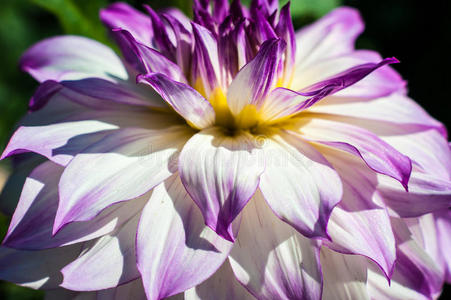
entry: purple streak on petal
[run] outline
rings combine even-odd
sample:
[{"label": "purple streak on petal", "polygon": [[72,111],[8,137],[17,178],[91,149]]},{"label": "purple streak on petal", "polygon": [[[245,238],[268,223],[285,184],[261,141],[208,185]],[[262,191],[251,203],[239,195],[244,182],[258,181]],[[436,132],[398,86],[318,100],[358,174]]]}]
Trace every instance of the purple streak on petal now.
[{"label": "purple streak on petal", "polygon": [[156,187],[144,209],[139,224],[136,238],[137,258],[137,265],[142,277],[148,299],[162,299],[184,291],[197,285],[212,275],[220,266],[228,256],[233,244],[223,239],[205,225],[201,214],[196,205],[188,195],[178,176],[175,175]]},{"label": "purple streak on petal", "polygon": [[55,234],[68,223],[79,221],[87,221],[93,219],[103,210],[113,204],[139,197],[167,178],[173,173],[175,168],[173,158],[177,153],[192,133],[186,126],[174,126],[165,129],[157,130],[150,130],[139,128],[128,128],[115,131],[76,155],[65,169],[59,183],[59,204],[54,224],[53,233]]},{"label": "purple streak on petal", "polygon": [[265,18],[267,18],[275,12],[277,11],[278,7],[278,1],[276,0],[252,0],[250,7],[251,16],[253,16],[257,13],[261,13]]},{"label": "purple streak on petal", "polygon": [[37,89],[34,94],[32,98],[30,99],[29,106],[30,111],[35,111],[40,109],[45,106],[52,96],[62,88],[62,86],[57,82],[53,80],[47,80],[42,83]]},{"label": "purple streak on petal", "polygon": [[173,35],[171,28],[164,23],[159,14],[158,14],[148,5],[144,4],[144,6],[150,16],[152,22],[152,26],[154,34],[154,43],[157,49],[163,54],[171,60],[174,61],[175,57],[175,48],[176,46],[170,38],[171,34]]},{"label": "purple streak on petal", "polygon": [[217,23],[219,24],[225,19],[228,14],[229,16],[229,5],[228,1],[218,0],[214,0],[213,13],[213,15]]},{"label": "purple streak on petal", "polygon": [[265,17],[260,11],[256,11],[256,13],[252,16],[255,20],[251,23],[253,28],[254,32],[253,38],[255,39],[255,43],[257,47],[262,44],[266,41],[271,39],[275,39],[278,37],[276,33],[271,25]]},{"label": "purple streak on petal", "polygon": [[194,53],[192,65],[193,75],[192,81],[201,80],[207,97],[221,82],[219,71],[220,68],[219,63],[217,40],[208,29],[195,23],[192,23],[195,43],[194,48]]},{"label": "purple streak on petal", "polygon": [[138,72],[146,74],[147,73],[159,72],[177,81],[187,82],[186,81],[179,66],[172,62],[159,52],[144,45],[135,40],[131,34],[125,30],[116,29],[113,30],[113,34],[116,39],[127,62],[135,68]]},{"label": "purple streak on petal", "polygon": [[246,7],[242,5],[240,0],[232,0],[230,7],[230,14],[234,19],[235,20],[240,20],[244,18],[248,17],[249,13]]},{"label": "purple streak on petal", "polygon": [[445,179],[414,171],[411,176],[408,184],[409,192],[407,192],[401,188],[392,180],[389,179],[381,180],[378,190],[384,198],[385,204],[401,216],[405,218],[418,217],[424,214],[436,211],[445,210],[451,206],[451,184],[450,180],[443,180]]},{"label": "purple streak on petal", "polygon": [[276,32],[279,38],[283,38],[287,44],[287,49],[286,47],[285,55],[284,74],[286,77],[285,81],[289,81],[291,76],[291,72],[295,64],[296,46],[295,34],[290,12],[290,1],[280,11],[279,21],[275,29]]},{"label": "purple streak on petal", "polygon": [[147,83],[153,87],[162,97],[165,100],[184,118],[193,125],[199,128],[203,128],[213,125],[215,118],[215,113],[210,103],[195,90],[188,85],[174,81],[161,73],[154,73],[138,77],[137,81]]},{"label": "purple streak on petal", "polygon": [[[334,207],[340,202],[342,194],[342,183],[337,173],[324,157],[314,148],[294,134],[287,132],[281,132],[279,136],[265,143],[263,150],[266,160],[266,166],[265,171],[262,175],[259,187],[266,201],[274,212],[280,219],[289,224],[305,236],[309,238],[315,238],[320,237],[328,239],[327,228],[328,221]],[[326,180],[328,185],[323,185]]]},{"label": "purple streak on petal", "polygon": [[451,212],[448,208],[447,210],[443,209],[441,211],[434,213],[436,223],[438,244],[439,250],[442,257],[443,262],[442,262],[445,273],[445,281],[449,284],[451,284],[451,254],[449,250],[451,247]]},{"label": "purple streak on petal", "polygon": [[108,47],[96,41],[83,37],[66,35],[68,36],[59,36],[46,39],[37,43],[27,50],[21,58],[19,63],[22,70],[27,72],[37,80],[41,82],[48,80],[53,80],[58,81],[94,77],[98,77],[111,80],[118,79],[127,79],[128,76],[119,57]]},{"label": "purple streak on petal", "polygon": [[[228,90],[227,96],[227,100],[231,110],[235,114],[239,114],[244,107],[249,104],[260,106],[262,102],[266,97],[270,90],[275,84],[277,69],[283,52],[285,47],[285,42],[278,39],[273,39],[265,42],[261,47],[255,58],[242,68],[231,83]],[[259,73],[259,77],[255,75]]]},{"label": "purple streak on petal", "polygon": [[193,136],[185,145],[180,155],[179,162],[179,170],[181,179],[188,193],[201,210],[206,224],[224,238],[230,241],[234,241],[234,235],[232,223],[252,196],[257,188],[260,176],[264,168],[264,162],[259,161],[260,150],[256,148],[250,135],[244,132],[240,133],[233,137],[225,135],[219,128],[214,127],[202,131]]},{"label": "purple streak on petal", "polygon": [[147,45],[151,45],[154,34],[153,33],[151,21],[149,17],[125,3],[114,3],[100,10],[100,19],[110,30],[118,28],[123,28],[132,34],[134,38]]},{"label": "purple streak on petal", "polygon": [[410,176],[412,169],[412,164],[410,159],[398,151],[393,147],[371,132],[356,126],[324,119],[305,119],[300,126],[300,130],[304,138],[330,146],[347,152],[362,158],[370,168],[379,173],[387,175],[399,181],[407,191]]},{"label": "purple streak on petal", "polygon": [[177,63],[182,70],[183,74],[188,78],[188,75],[190,71],[192,57],[193,53],[192,44],[193,43],[192,28],[190,21],[186,24],[183,23],[178,19],[172,15],[170,15],[163,13],[162,16],[167,22],[171,27],[174,32],[175,37],[176,41],[176,52],[175,54]]},{"label": "purple streak on petal", "polygon": [[8,247],[24,250],[38,250],[59,247],[89,240],[105,235],[119,227],[138,211],[142,208],[143,201],[133,201],[116,205],[111,207],[91,221],[79,223],[72,223],[59,232],[56,236],[52,236],[52,228],[58,204],[58,182],[62,173],[65,168],[48,161],[35,168],[25,181],[22,193],[17,207],[10,224],[7,234],[2,244]]},{"label": "purple streak on petal", "polygon": [[359,81],[375,70],[388,64],[400,62],[394,58],[388,58],[378,63],[369,63],[357,66],[347,70],[328,79],[312,85],[298,92],[284,88],[277,88],[271,92],[270,98],[273,100],[268,104],[271,108],[267,110],[270,115],[270,119],[276,119],[288,116],[292,114],[298,113],[312,106],[317,102],[329,95],[331,95],[352,85]]}]

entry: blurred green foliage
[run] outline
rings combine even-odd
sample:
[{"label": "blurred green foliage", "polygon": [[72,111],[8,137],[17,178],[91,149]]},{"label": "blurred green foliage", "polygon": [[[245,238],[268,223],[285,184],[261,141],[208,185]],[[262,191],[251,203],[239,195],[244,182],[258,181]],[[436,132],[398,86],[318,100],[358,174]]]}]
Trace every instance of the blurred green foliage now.
[{"label": "blurred green foliage", "polygon": [[[18,62],[22,53],[33,44],[47,37],[63,34],[81,35],[92,38],[114,47],[109,39],[106,31],[98,17],[99,9],[115,1],[107,0],[2,0],[0,12],[0,48],[2,52],[0,59],[1,70],[0,75],[0,149],[4,148],[8,138],[20,117],[26,113],[27,103],[37,86],[36,82],[18,69]],[[323,15],[340,4],[341,0],[294,0],[291,5],[292,13],[295,25],[299,26]],[[0,299],[6,300],[13,299],[43,299],[43,293],[20,287],[4,282],[0,282]],[[177,7],[188,15],[192,15],[191,0],[151,0],[147,1],[153,8],[158,9],[171,6]],[[4,237],[9,221],[9,217],[0,214],[0,237]],[[125,1],[136,7],[140,8],[143,1]],[[0,162],[0,167],[5,167],[5,162]],[[289,0],[282,0],[280,4],[285,4]],[[251,2],[244,0],[241,2],[246,3]]]}]

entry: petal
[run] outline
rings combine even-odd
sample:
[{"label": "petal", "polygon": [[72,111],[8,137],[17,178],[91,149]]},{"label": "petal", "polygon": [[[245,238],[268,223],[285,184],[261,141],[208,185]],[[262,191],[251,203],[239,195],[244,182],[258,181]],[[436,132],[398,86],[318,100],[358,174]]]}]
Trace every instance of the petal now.
[{"label": "petal", "polygon": [[0,247],[0,279],[12,282],[22,286],[29,287],[35,289],[54,289],[58,287],[62,280],[60,270],[79,255],[81,248],[80,244],[70,246],[38,251],[25,251],[17,250],[5,247]]},{"label": "petal", "polygon": [[114,29],[113,34],[127,62],[132,66],[140,73],[147,73],[158,72],[163,74],[176,81],[181,81],[186,82],[186,80],[179,66],[178,66],[168,59],[162,54],[156,50],[149,47],[139,42],[126,30]]},{"label": "petal", "polygon": [[160,73],[152,73],[138,78],[138,81],[146,83],[153,87],[175,110],[193,126],[200,129],[213,125],[215,118],[215,113],[210,103],[195,90],[188,85],[175,81]]},{"label": "petal", "polygon": [[197,89],[199,90],[203,90],[203,95],[208,98],[218,85],[221,83],[217,41],[211,32],[206,28],[193,22],[192,22],[194,41],[194,52],[192,66],[192,73],[193,75],[192,82],[199,83],[203,89]]},{"label": "petal", "polygon": [[399,184],[390,178],[379,176],[378,180],[379,184],[378,189],[382,196],[386,205],[396,212],[396,214],[402,217],[417,217],[427,213],[442,210],[451,207],[451,180],[444,180],[440,178],[419,172],[413,171],[409,183],[409,191],[407,192],[403,189],[399,187]]},{"label": "petal", "polygon": [[363,30],[364,26],[358,11],[352,8],[346,7],[341,7],[334,10],[316,22],[309,26],[305,27],[296,33],[296,44],[303,46],[297,48],[296,62],[297,62],[296,68],[304,67],[317,61],[336,56],[350,52],[354,49],[354,43],[357,37]]},{"label": "petal", "polygon": [[[274,85],[276,80],[276,72],[286,43],[277,39],[272,39],[264,42],[259,51],[252,61],[251,61],[240,70],[229,86],[227,94],[227,102],[233,114],[237,115],[248,105],[252,105],[259,106]],[[254,74],[260,74],[257,76]]]},{"label": "petal", "polygon": [[325,97],[331,95],[349,87],[361,80],[368,75],[379,68],[389,64],[399,62],[394,58],[388,58],[376,63],[368,63],[355,66],[331,77],[327,79],[314,84],[298,92],[285,88],[280,87],[273,90],[269,96],[263,108],[263,112],[266,120],[274,121],[300,112],[309,108]]},{"label": "petal", "polygon": [[392,226],[394,230],[397,241],[397,261],[395,270],[391,279],[390,286],[387,281],[381,277],[377,270],[370,268],[368,275],[368,286],[370,294],[373,299],[435,299],[440,292],[443,282],[440,270],[433,260],[415,240],[403,220],[392,218]]},{"label": "petal", "polygon": [[[142,279],[138,279],[111,289],[109,289],[98,291],[95,300],[122,300],[126,299],[141,300],[147,300],[143,286]],[[57,300],[59,299],[54,299]]]},{"label": "petal", "polygon": [[275,217],[258,191],[244,210],[238,237],[230,256],[230,260],[233,271],[238,280],[258,299],[320,299],[322,280],[320,268],[318,241],[304,237],[288,225]]},{"label": "petal", "polygon": [[128,75],[119,58],[110,48],[96,41],[87,38],[75,36],[61,36],[43,40],[32,47],[22,56],[20,63],[21,69],[27,72],[40,82],[47,80],[73,80],[91,77],[97,77],[111,80],[114,78],[127,79]]},{"label": "petal", "polygon": [[3,242],[4,246],[25,250],[35,250],[59,247],[93,239],[106,234],[119,227],[138,211],[143,207],[143,201],[132,201],[112,206],[106,210],[96,218],[88,222],[73,223],[67,226],[56,235],[52,236],[52,229],[58,204],[58,182],[64,168],[49,161],[42,164],[33,170],[24,183],[23,190],[17,207],[13,216],[6,236]]},{"label": "petal", "polygon": [[342,199],[342,188],[340,179],[335,171],[323,156],[305,141],[287,132],[281,132],[279,136],[274,136],[263,145],[266,164],[265,172],[262,174],[259,187],[268,204],[277,216],[292,226],[305,236],[310,238],[319,237],[328,238],[326,230],[328,220],[334,206]]},{"label": "petal", "polygon": [[[64,279],[60,286],[64,288],[76,291],[95,291],[104,289],[113,288],[121,284],[127,283],[140,277],[136,264],[135,236],[140,214],[139,212],[131,218],[124,225],[113,232],[89,243],[85,243],[82,251],[79,257],[71,263],[64,267],[61,271],[63,275]],[[150,194],[145,194],[142,199],[148,199]]]},{"label": "petal", "polygon": [[[0,159],[16,154],[31,151],[40,154],[61,165],[67,165],[74,155],[101,139],[109,131],[123,127],[138,127],[159,129],[173,125],[177,123],[177,117],[163,112],[155,112],[145,108],[126,109],[121,105],[88,96],[99,92],[87,91],[86,87],[76,86],[80,93],[64,88],[50,98],[43,108],[29,114],[22,119],[18,128],[9,142]],[[110,109],[104,109],[107,104]]]},{"label": "petal", "polygon": [[367,269],[368,263],[366,259],[357,255],[346,255],[335,252],[324,247],[321,248],[321,264],[324,281],[322,299],[327,300],[342,300],[355,299],[370,300],[366,285],[367,277]]},{"label": "petal", "polygon": [[342,150],[362,158],[369,167],[375,171],[389,176],[397,180],[407,189],[407,183],[408,183],[412,167],[410,159],[399,152],[394,148],[374,134],[359,127],[339,122],[319,118],[303,117],[296,126],[303,137],[308,140],[313,141]]},{"label": "petal", "polygon": [[135,39],[146,45],[150,45],[153,37],[152,25],[149,17],[141,12],[135,9],[129,5],[125,3],[117,2],[119,3],[114,3],[105,8],[100,11],[100,19],[110,30],[118,28],[122,28],[126,30],[132,34]]},{"label": "petal", "polygon": [[360,121],[359,124],[367,124],[377,130],[378,128],[391,126],[391,129],[396,132],[400,126],[406,127],[410,130],[418,130],[434,128],[446,135],[446,130],[442,124],[431,117],[416,103],[402,93],[393,93],[392,95],[370,100],[359,98],[338,97],[337,94],[326,98],[309,108],[309,112],[312,112],[346,117],[343,121],[356,122]]},{"label": "petal", "polygon": [[204,299],[227,300],[231,299],[250,300],[255,299],[236,279],[228,261],[225,261],[219,270],[217,270],[214,274],[201,284],[185,292],[184,295],[186,300],[199,300]]},{"label": "petal", "polygon": [[[302,68],[296,68],[291,87],[294,90],[301,90],[313,84],[324,80],[334,75],[345,71],[353,67],[367,63],[377,63],[382,61],[382,57],[376,52],[367,50],[357,50],[342,55],[322,60],[312,65]],[[387,96],[396,91],[401,90],[403,91],[406,83],[398,73],[390,67],[386,66],[376,70],[360,81],[353,85],[343,90],[337,92],[335,96],[344,97],[355,97],[361,99],[367,99]]]},{"label": "petal", "polygon": [[434,214],[436,225],[437,230],[437,234],[438,246],[440,250],[440,256],[442,256],[443,263],[443,267],[445,271],[445,280],[449,285],[451,282],[451,254],[449,250],[451,247],[451,213],[448,209]]},{"label": "petal", "polygon": [[[342,253],[363,255],[374,261],[383,271],[388,279],[392,274],[396,258],[395,241],[388,214],[383,204],[382,198],[376,189],[377,185],[377,181],[376,174],[370,169],[359,159],[345,152],[322,148],[320,151],[333,166],[340,176],[343,184],[344,191],[342,200],[334,209],[328,223],[328,232],[332,241],[324,243],[332,249]],[[382,206],[375,205],[377,202]]]},{"label": "petal", "polygon": [[140,271],[148,299],[162,299],[184,291],[200,283],[212,275],[220,266],[226,258],[232,246],[231,243],[221,238],[203,223],[203,219],[197,207],[186,192],[178,176],[174,176],[155,188],[150,199],[143,212],[140,221],[136,240],[137,250],[137,264]]},{"label": "petal", "polygon": [[245,132],[238,132],[233,136],[227,135],[218,128],[213,127],[200,132],[193,136],[185,145],[180,155],[179,168],[180,176],[187,191],[200,209],[207,225],[227,240],[233,241],[232,222],[237,216],[252,196],[257,188],[260,175],[264,169],[264,162],[259,160],[260,149],[255,146],[252,136]]},{"label": "petal", "polygon": [[107,207],[118,202],[135,198],[145,193],[170,176],[174,170],[174,155],[176,155],[192,132],[185,127],[180,126],[162,130],[149,130],[133,128],[116,131],[77,155],[65,169],[59,183],[59,204],[54,226],[54,233],[70,222],[90,220]]}]

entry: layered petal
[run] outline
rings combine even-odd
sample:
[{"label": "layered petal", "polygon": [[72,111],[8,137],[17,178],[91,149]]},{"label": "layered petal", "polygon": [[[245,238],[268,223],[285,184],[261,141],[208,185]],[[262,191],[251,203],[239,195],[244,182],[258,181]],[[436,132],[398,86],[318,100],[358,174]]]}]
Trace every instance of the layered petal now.
[{"label": "layered petal", "polygon": [[296,33],[296,44],[303,45],[297,48],[296,59],[296,68],[301,68],[326,58],[332,57],[351,52],[354,48],[354,44],[357,37],[364,29],[364,24],[357,10],[347,7],[341,7],[334,10],[313,24],[305,27]]},{"label": "layered petal", "polygon": [[325,97],[331,95],[349,87],[361,80],[368,75],[379,68],[389,64],[399,62],[394,58],[388,58],[376,63],[368,63],[355,66],[331,77],[325,80],[318,82],[299,91],[295,91],[281,87],[274,89],[269,96],[263,108],[264,119],[274,122],[277,120],[300,112],[309,108]]},{"label": "layered petal", "polygon": [[356,126],[330,120],[308,116],[299,119],[296,125],[301,135],[308,140],[313,141],[342,150],[362,158],[369,167],[375,171],[389,176],[397,180],[407,189],[407,187],[412,167],[411,160],[374,134]]},{"label": "layered petal", "polygon": [[371,299],[368,293],[366,284],[367,278],[367,269],[369,265],[368,261],[363,257],[356,255],[347,255],[338,253],[328,249],[326,247],[322,247],[321,252],[321,263],[323,278],[323,288],[322,299],[327,300],[332,300],[364,299],[369,300]]},{"label": "layered petal", "polygon": [[265,141],[263,146],[266,163],[266,167],[261,179],[259,187],[268,204],[278,217],[292,226],[305,236],[310,238],[319,237],[329,238],[326,230],[329,217],[335,205],[342,199],[342,185],[340,179],[335,171],[321,154],[310,145],[295,135],[288,132],[281,132],[279,135]]},{"label": "layered petal", "polygon": [[167,178],[176,170],[176,163],[175,156],[192,133],[184,126],[177,126],[164,130],[151,130],[132,128],[116,131],[77,155],[65,169],[59,183],[59,204],[54,226],[54,233],[70,222],[90,220],[107,207],[118,202],[135,198],[142,195]]},{"label": "layered petal", "polygon": [[213,299],[222,300],[236,299],[247,300],[255,299],[237,280],[234,275],[230,265],[228,261],[225,261],[221,267],[211,276],[207,280],[184,293],[184,299],[189,300]]},{"label": "layered petal", "polygon": [[202,129],[213,125],[215,118],[215,113],[213,108],[209,102],[199,93],[188,85],[175,81],[160,73],[152,73],[138,78],[138,82],[144,82],[150,84],[172,107],[176,111],[192,126],[199,129]]},{"label": "layered petal", "polygon": [[[227,101],[231,111],[236,115],[240,114],[245,107],[249,105],[253,105],[259,107],[266,96],[275,85],[277,78],[277,71],[283,51],[285,47],[285,42],[277,39],[272,39],[264,42],[259,51],[252,61],[251,61],[240,70],[229,86],[227,94]],[[259,76],[255,76],[255,74],[259,74]]]},{"label": "layered petal", "polygon": [[261,153],[251,135],[245,132],[237,132],[232,137],[218,128],[214,127],[202,131],[193,136],[185,145],[180,155],[179,164],[180,176],[185,187],[192,198],[202,211],[206,224],[224,238],[233,241],[232,222],[237,216],[252,196],[257,188],[260,175],[264,169],[264,161],[262,161]]},{"label": "layered petal", "polygon": [[320,299],[322,282],[319,259],[319,246],[317,240],[305,238],[290,226],[277,218],[265,203],[261,194],[257,192],[244,211],[238,237],[230,256],[230,260],[233,271],[238,280],[258,299]]},{"label": "layered petal", "polygon": [[155,188],[150,199],[143,211],[139,224],[136,241],[137,249],[137,264],[140,271],[148,299],[162,299],[184,291],[200,283],[209,277],[217,270],[227,257],[232,246],[230,242],[224,240],[204,224],[202,216],[198,208],[188,195],[178,176],[174,175]]},{"label": "layered petal", "polygon": [[58,81],[67,80],[73,80],[91,77],[97,77],[112,80],[115,78],[123,79],[127,79],[128,75],[119,57],[108,47],[96,41],[87,38],[75,36],[60,36],[47,39],[39,42],[28,50],[22,57],[20,63],[21,69],[27,72],[40,82],[47,80],[54,80]]},{"label": "layered petal", "polygon": [[179,81],[186,82],[184,76],[180,67],[156,50],[149,47],[137,41],[128,31],[119,29],[114,29],[113,34],[128,64],[132,66],[141,74],[156,72],[162,73],[172,79]]},{"label": "layered petal", "polygon": [[132,201],[112,206],[106,210],[96,218],[88,222],[73,223],[67,226],[56,235],[52,236],[52,229],[58,204],[58,183],[64,168],[49,161],[47,161],[35,168],[27,178],[24,184],[22,193],[17,207],[13,216],[6,236],[3,242],[3,245],[14,248],[25,250],[31,250],[52,248],[81,242],[93,239],[106,234],[121,226],[125,222],[143,208],[142,200]]},{"label": "layered petal", "polygon": [[8,281],[27,287],[35,289],[55,289],[60,285],[62,278],[60,271],[63,267],[76,258],[80,254],[81,248],[80,244],[51,249],[38,251],[23,251],[0,246],[0,279]]},{"label": "layered petal", "polygon": [[371,297],[375,299],[433,299],[438,296],[443,282],[443,278],[439,268],[433,260],[421,246],[416,242],[408,228],[402,219],[398,219],[392,218],[392,226],[395,232],[397,243],[397,258],[396,267],[392,277],[390,285],[381,276],[377,270],[370,268],[368,274],[368,289]]},{"label": "layered petal", "polygon": [[383,204],[383,200],[377,189],[377,181],[376,174],[359,159],[347,153],[323,147],[319,149],[340,175],[343,185],[343,195],[342,200],[334,209],[329,220],[328,231],[332,241],[324,243],[330,248],[342,253],[363,255],[374,261],[383,271],[388,279],[392,274],[396,258],[395,239],[391,226],[389,216]]},{"label": "layered petal", "polygon": [[135,39],[146,45],[150,45],[153,37],[152,24],[150,18],[143,13],[135,9],[126,3],[118,2],[119,3],[114,3],[105,8],[100,11],[100,20],[111,30],[121,28],[131,33]]},{"label": "layered petal", "polygon": [[[76,291],[94,291],[118,287],[116,286],[127,283],[140,277],[136,264],[136,256],[135,239],[140,213],[137,213],[122,226],[116,230],[96,240],[83,244],[83,248],[79,257],[64,267],[61,271],[63,275],[64,279],[60,286],[64,288]],[[150,195],[148,194],[142,197],[148,199]]]}]

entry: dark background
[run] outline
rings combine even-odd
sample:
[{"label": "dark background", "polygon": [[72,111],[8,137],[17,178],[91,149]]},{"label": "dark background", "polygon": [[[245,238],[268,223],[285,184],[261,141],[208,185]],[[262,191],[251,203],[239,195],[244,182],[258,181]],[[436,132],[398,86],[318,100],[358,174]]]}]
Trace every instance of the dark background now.
[{"label": "dark background", "polygon": [[[293,0],[292,4],[294,23],[298,27],[313,21],[334,7],[340,5],[348,5],[359,9],[366,24],[366,30],[357,42],[357,48],[375,49],[385,57],[396,56],[402,62],[394,66],[408,82],[409,94],[434,117],[444,123],[449,130],[451,123],[451,98],[448,94],[448,89],[451,85],[449,71],[451,36],[451,20],[450,1],[443,1],[380,0],[376,1],[341,0]],[[21,53],[34,43],[46,37],[67,33],[87,36],[110,44],[105,31],[98,20],[98,9],[114,1],[102,0],[2,0],[0,12],[0,139],[0,149],[3,149],[16,122],[26,111],[27,103],[37,85],[29,76],[20,72],[16,66]],[[0,299],[42,299],[44,293],[23,288],[0,281]],[[167,6],[177,6],[189,14],[191,7],[190,1],[180,0],[149,0],[150,5],[155,8]],[[0,214],[0,238],[5,232],[10,218]],[[451,288],[447,286],[440,299],[445,299],[451,296]],[[9,168],[8,162],[0,162],[0,171],[7,172]],[[144,1],[125,1],[139,8]]]}]

